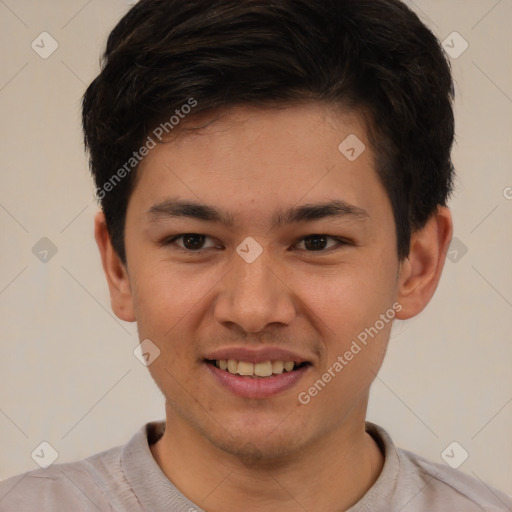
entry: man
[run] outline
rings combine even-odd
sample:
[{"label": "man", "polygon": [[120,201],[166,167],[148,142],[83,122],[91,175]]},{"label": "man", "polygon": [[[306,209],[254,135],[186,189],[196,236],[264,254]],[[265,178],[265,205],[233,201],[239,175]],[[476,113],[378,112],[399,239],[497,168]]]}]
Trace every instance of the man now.
[{"label": "man", "polygon": [[449,67],[437,40],[410,10],[397,0],[141,0],[118,24],[109,37],[102,72],[89,87],[83,100],[83,126],[101,211],[95,220],[95,233],[116,316],[126,321],[137,321],[143,357],[166,400],[166,422],[147,423],[128,444],[74,463],[60,464],[9,479],[0,485],[0,509],[5,512],[71,510],[252,512],[257,511],[452,511],[511,510],[511,498],[457,471],[396,448],[383,428],[365,421],[370,386],[382,364],[394,319],[410,319],[425,308],[437,288],[453,231],[447,201],[452,190],[453,86]]}]

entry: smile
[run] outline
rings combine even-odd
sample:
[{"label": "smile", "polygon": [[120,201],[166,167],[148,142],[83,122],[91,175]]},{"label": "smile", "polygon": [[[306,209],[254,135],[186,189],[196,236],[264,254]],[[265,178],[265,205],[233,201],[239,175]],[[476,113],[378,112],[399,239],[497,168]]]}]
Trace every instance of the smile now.
[{"label": "smile", "polygon": [[209,360],[208,363],[214,365],[221,370],[228,372],[231,374],[255,378],[266,378],[275,375],[280,375],[287,372],[291,372],[310,363],[296,363],[292,361],[284,361],[280,360],[260,362],[256,363],[231,359],[226,360],[223,359],[219,360]]},{"label": "smile", "polygon": [[231,394],[245,399],[266,399],[298,386],[299,382],[312,367],[311,362],[298,362],[278,360],[271,360],[255,362],[231,359],[205,359],[204,364],[214,381]]}]

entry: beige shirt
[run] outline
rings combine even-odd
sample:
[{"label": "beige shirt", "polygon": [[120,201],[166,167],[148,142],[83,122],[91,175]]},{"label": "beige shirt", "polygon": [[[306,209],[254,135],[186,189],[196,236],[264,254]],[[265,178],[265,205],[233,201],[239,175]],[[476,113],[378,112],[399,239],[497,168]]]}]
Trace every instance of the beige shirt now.
[{"label": "beige shirt", "polygon": [[[190,501],[167,479],[153,458],[149,447],[162,435],[165,424],[161,422],[151,422],[142,427],[126,445],[110,449],[78,462],[58,464],[12,477],[0,483],[0,512],[7,512],[143,512],[205,512],[201,508]],[[383,469],[377,480],[360,501],[347,512],[512,512],[512,497],[488,486],[483,483],[447,466],[431,462],[410,452],[396,448],[386,431],[377,425],[367,422],[366,430],[376,441],[385,456]]]}]

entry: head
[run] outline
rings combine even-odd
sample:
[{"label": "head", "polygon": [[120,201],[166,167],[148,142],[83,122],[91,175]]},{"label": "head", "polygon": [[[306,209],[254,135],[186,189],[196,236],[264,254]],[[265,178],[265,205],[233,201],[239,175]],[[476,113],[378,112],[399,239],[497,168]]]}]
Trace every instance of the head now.
[{"label": "head", "polygon": [[[453,88],[449,65],[436,38],[406,6],[397,0],[226,0],[200,1],[140,0],[110,33],[100,75],[91,83],[83,99],[83,127],[101,210],[96,222],[96,233],[116,315],[138,323],[140,339],[150,339],[161,352],[149,368],[176,417],[226,451],[239,454],[249,442],[270,453],[289,452],[335,430],[349,415],[364,417],[367,393],[384,356],[393,319],[415,316],[426,306],[437,286],[451,234],[451,219],[445,204],[452,190]],[[287,351],[305,363],[297,385],[269,397],[243,397],[224,390],[211,373],[211,358],[228,358],[230,347],[242,358],[246,346],[248,359],[261,350]],[[327,372],[331,376],[328,385],[298,401],[298,392],[310,389]],[[332,366],[349,350],[354,355],[341,370]]]}]

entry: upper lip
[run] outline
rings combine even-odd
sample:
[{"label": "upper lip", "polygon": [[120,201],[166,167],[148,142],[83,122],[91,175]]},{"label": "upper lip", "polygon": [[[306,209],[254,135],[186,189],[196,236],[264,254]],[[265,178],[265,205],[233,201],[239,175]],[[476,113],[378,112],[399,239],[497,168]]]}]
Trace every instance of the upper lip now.
[{"label": "upper lip", "polygon": [[276,347],[266,347],[258,349],[252,349],[245,347],[226,347],[214,351],[206,355],[205,359],[210,360],[228,360],[230,359],[247,362],[257,363],[269,361],[275,361],[294,362],[299,364],[305,362],[309,362],[309,360],[291,351]]}]

